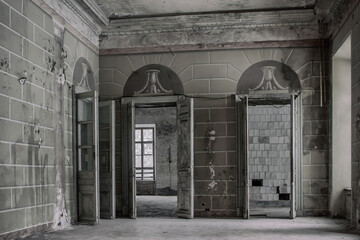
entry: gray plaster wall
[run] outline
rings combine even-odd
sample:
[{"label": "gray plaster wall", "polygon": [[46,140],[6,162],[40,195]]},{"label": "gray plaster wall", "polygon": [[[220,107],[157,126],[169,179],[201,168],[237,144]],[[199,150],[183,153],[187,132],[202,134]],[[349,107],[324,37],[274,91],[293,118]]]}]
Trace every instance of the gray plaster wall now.
[{"label": "gray plaster wall", "polygon": [[333,62],[332,87],[333,85],[332,98],[332,151],[331,178],[331,195],[329,207],[331,215],[335,216],[346,217],[346,193],[343,189],[351,187],[351,160],[351,134],[351,59],[335,58],[334,57]]},{"label": "gray plaster wall", "polygon": [[[66,29],[58,31],[56,35],[54,30],[55,26],[52,18],[30,0],[0,0],[0,79],[1,83],[0,92],[0,127],[3,131],[0,135],[0,174],[1,178],[0,191],[0,237],[15,238],[36,229],[40,230],[56,227],[64,227],[72,221],[75,214],[75,195],[73,191],[74,183],[72,148],[72,97],[73,71],[76,60],[80,57],[85,57],[90,64],[94,73],[95,82],[98,83],[98,55],[81,42]],[[27,81],[23,85],[17,80],[21,77],[26,77]]]},{"label": "gray plaster wall", "polygon": [[[299,215],[326,215],[328,211],[329,150],[328,141],[329,137],[328,126],[328,105],[320,106],[320,52],[318,48],[263,48],[253,49],[212,50],[164,53],[100,56],[100,96],[107,98],[121,97],[125,83],[134,71],[148,64],[159,64],[169,67],[178,75],[182,82],[185,94],[200,97],[195,99],[194,103],[195,131],[195,167],[194,171],[195,177],[195,214],[199,216],[236,216],[236,163],[235,154],[236,148],[235,109],[234,96],[238,82],[244,71],[252,65],[265,60],[272,60],[285,63],[296,72],[301,83],[302,93],[303,153],[299,163],[301,167],[300,187],[301,191],[297,205]],[[208,143],[208,130],[216,129],[217,137],[213,144],[213,151],[211,155],[207,149]],[[253,79],[246,79],[243,81],[250,81]]]},{"label": "gray plaster wall", "polygon": [[353,9],[348,19],[346,19],[343,25],[331,39],[331,45],[330,52],[332,57],[340,47],[347,37],[351,34],[351,115],[351,177],[352,205],[351,223],[353,227],[360,231],[360,164],[360,63],[360,22],[359,24],[360,16],[360,5],[358,4]]},{"label": "gray plaster wall", "polygon": [[135,108],[135,124],[155,124],[156,128],[156,167],[155,184],[156,194],[174,194],[177,190],[177,137],[176,126],[177,122],[176,115],[176,107],[166,107],[162,108]]}]

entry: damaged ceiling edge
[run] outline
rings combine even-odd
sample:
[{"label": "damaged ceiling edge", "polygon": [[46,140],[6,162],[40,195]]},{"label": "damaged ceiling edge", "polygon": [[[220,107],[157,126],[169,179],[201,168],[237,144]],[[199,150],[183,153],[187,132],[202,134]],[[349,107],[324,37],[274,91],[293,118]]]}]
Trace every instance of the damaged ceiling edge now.
[{"label": "damaged ceiling edge", "polygon": [[278,41],[267,41],[243,42],[229,43],[207,44],[194,44],[180,45],[162,46],[140,47],[128,47],[122,48],[118,47],[114,48],[101,48],[99,51],[99,55],[103,56],[108,55],[115,55],[149,53],[171,53],[191,51],[211,50],[215,50],[236,49],[246,49],[266,47],[267,48],[279,48],[302,47],[314,47],[319,46],[321,40],[317,39],[308,39],[310,40]]},{"label": "damaged ceiling edge", "polygon": [[83,0],[83,1],[87,6],[89,8],[88,10],[92,11],[101,22],[106,26],[108,26],[110,22],[108,17],[106,15],[97,4],[94,0]]},{"label": "damaged ceiling edge", "polygon": [[159,32],[170,31],[184,31],[188,30],[187,28],[199,30],[203,29],[208,30],[220,28],[240,28],[253,27],[251,28],[262,27],[268,24],[277,24],[282,25],[284,24],[303,25],[303,23],[308,23],[312,25],[317,22],[318,17],[315,15],[313,10],[305,9],[307,10],[292,10],[257,12],[218,14],[170,16],[171,17],[158,17],[150,19],[143,19],[139,18],[131,19],[125,19],[112,21],[108,28],[103,30],[103,34],[108,35],[124,35],[133,34],[132,31],[138,31],[134,34],[143,33],[147,33],[147,31]]},{"label": "damaged ceiling edge", "polygon": [[32,0],[35,4],[43,10],[49,15],[57,22],[62,24],[67,30],[77,37],[86,45],[96,53],[98,54],[99,50],[99,37],[102,31],[102,27],[95,23],[94,23],[92,19],[86,19],[86,15],[81,15],[82,17],[77,16],[74,11],[75,10],[62,2],[65,0]]},{"label": "damaged ceiling edge", "polygon": [[[88,46],[97,53],[102,49],[130,49],[146,47],[158,47],[162,44],[169,48],[165,42],[160,41],[155,44],[151,44],[145,43],[156,39],[158,35],[167,33],[184,38],[185,35],[189,37],[193,35],[198,36],[202,34],[217,36],[217,32],[236,33],[238,37],[242,32],[246,33],[247,29],[253,29],[258,28],[260,32],[266,27],[283,29],[288,28],[289,34],[298,35],[298,37],[291,36],[287,39],[266,38],[266,41],[272,41],[276,40],[285,41],[308,40],[319,39],[321,34],[316,34],[314,28],[320,29],[319,24],[321,21],[327,24],[327,31],[323,33],[322,37],[328,38],[342,25],[337,18],[346,5],[346,7],[351,6],[360,1],[358,0],[339,0],[319,0],[313,9],[306,9],[255,11],[203,14],[194,14],[174,16],[163,16],[152,18],[129,18],[110,21],[94,0],[79,0],[75,1],[67,0],[32,0],[38,5],[49,13],[49,8],[51,15],[58,15],[74,35],[78,37]],[[221,43],[223,45],[239,42],[239,40],[233,39],[222,43],[221,40],[213,42],[206,42],[192,41],[197,38],[193,36],[192,40],[186,41],[180,44],[176,43],[171,45],[177,46],[196,45],[216,45]],[[245,35],[246,41],[241,38],[240,42],[256,41],[256,36],[252,38]],[[130,40],[124,40],[123,36],[129,36]],[[340,20],[344,20],[345,16],[340,16]],[[305,29],[310,27],[310,31]],[[144,44],[136,44],[142,42]]]}]

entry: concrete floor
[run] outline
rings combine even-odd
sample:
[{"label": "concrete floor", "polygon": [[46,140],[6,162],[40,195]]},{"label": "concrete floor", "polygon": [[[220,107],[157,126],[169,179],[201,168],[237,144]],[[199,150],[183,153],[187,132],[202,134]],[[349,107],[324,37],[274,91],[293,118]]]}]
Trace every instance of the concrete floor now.
[{"label": "concrete floor", "polygon": [[140,217],[176,217],[177,205],[177,196],[145,196],[141,195],[136,197],[137,211],[137,216]]},{"label": "concrete floor", "polygon": [[74,226],[70,229],[61,231],[45,233],[40,235],[26,238],[38,240],[49,239],[71,239],[86,240],[129,239],[133,240],[148,239],[150,240],[155,239],[190,239],[194,240],[207,239],[219,239],[230,240],[234,239],[259,240],[280,240],[284,239],[307,240],[336,240],[340,239],[349,240],[359,240],[360,236],[352,233],[347,230],[347,221],[335,219],[308,217],[299,218],[293,220],[285,219],[254,218],[249,220],[231,219],[216,219],[198,218],[190,220],[175,218],[139,218],[135,220],[127,219],[105,220],[101,220],[99,226],[88,226],[82,225]]}]

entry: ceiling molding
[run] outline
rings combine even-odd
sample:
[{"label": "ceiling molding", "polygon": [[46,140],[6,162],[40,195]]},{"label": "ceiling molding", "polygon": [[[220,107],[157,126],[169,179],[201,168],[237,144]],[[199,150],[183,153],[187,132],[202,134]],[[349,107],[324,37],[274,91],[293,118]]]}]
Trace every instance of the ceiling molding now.
[{"label": "ceiling molding", "polygon": [[94,21],[94,19],[88,14],[84,11],[84,10],[76,1],[72,0],[60,0],[63,4],[67,6],[70,10],[80,18],[96,35],[100,35],[102,31],[102,27]]},{"label": "ceiling molding", "polygon": [[108,26],[109,24],[109,19],[107,15],[105,14],[94,0],[82,0],[89,8],[99,19],[105,26]]},{"label": "ceiling molding", "polygon": [[294,23],[284,22],[282,23],[275,23],[243,24],[225,24],[207,25],[203,26],[181,27],[177,28],[173,27],[158,29],[155,28],[153,29],[125,30],[105,32],[103,32],[103,35],[114,36],[132,35],[143,34],[172,33],[190,32],[209,31],[232,30],[241,29],[253,29],[257,28],[278,27],[290,27],[294,26],[299,27],[313,26],[315,24],[312,22],[300,22]]},{"label": "ceiling molding", "polygon": [[329,14],[327,16],[324,20],[325,23],[327,28],[325,34],[325,38],[329,37],[333,39],[346,21],[349,17],[355,8],[360,2],[360,0],[335,0],[335,2],[332,7]]},{"label": "ceiling molding", "polygon": [[292,24],[284,23],[279,24],[262,24],[242,26],[242,28],[230,28],[231,26],[218,27],[205,29],[191,29],[187,32],[182,28],[175,29],[171,32],[161,31],[152,32],[136,33],[125,35],[103,35],[104,39],[100,43],[100,49],[112,49],[149,48],[160,48],[163,46],[167,46],[167,48],[172,48],[172,46],[179,46],[190,45],[201,46],[234,44],[258,42],[293,41],[299,40],[319,39],[319,29],[317,24],[303,23]]},{"label": "ceiling molding", "polygon": [[276,17],[299,15],[314,15],[314,9],[298,9],[296,10],[290,10],[268,11],[263,11],[241,12],[226,13],[216,14],[205,14],[187,15],[171,16],[167,16],[148,18],[129,18],[123,19],[111,20],[111,25],[137,23],[145,21],[153,21],[160,22],[164,23],[164,21],[176,21],[193,20],[191,19],[197,20],[201,19],[206,20],[223,18],[225,17],[229,19],[235,19],[251,17],[257,17],[257,18],[265,16],[278,16]]},{"label": "ceiling molding", "polygon": [[307,26],[312,25],[317,21],[318,17],[314,14],[314,10],[310,9],[305,9],[303,10],[290,10],[276,11],[254,12],[250,12],[219,14],[186,15],[178,16],[160,17],[141,19],[142,18],[130,19],[124,19],[112,21],[108,29],[104,29],[103,35],[113,36],[117,36],[139,34],[164,33],[169,32],[189,32],[208,31],[230,29],[259,28],[270,27],[299,26]]},{"label": "ceiling molding", "polygon": [[168,52],[173,54],[177,52],[190,51],[197,51],[220,50],[239,49],[262,48],[283,48],[306,47],[314,47],[319,46],[319,39],[311,39],[307,40],[281,41],[270,41],[244,42],[230,43],[208,44],[195,44],[183,45],[161,46],[156,46],[128,48],[101,49],[100,48],[99,55],[110,55],[127,54],[150,53],[164,53]]},{"label": "ceiling molding", "polygon": [[[71,10],[63,6],[60,1],[56,0],[31,0],[46,13],[51,16],[53,21],[57,25],[65,28],[71,33],[88,47],[96,53],[100,52],[99,51],[99,36],[85,28],[84,24],[79,24],[80,20],[76,16],[73,18],[69,18],[65,16],[69,14]],[[75,23],[76,19],[78,21]]]},{"label": "ceiling molding", "polygon": [[317,15],[319,15],[320,18],[325,18],[330,12],[334,5],[334,2],[337,0],[318,0],[318,1],[315,7],[314,6],[314,11],[315,11]]}]

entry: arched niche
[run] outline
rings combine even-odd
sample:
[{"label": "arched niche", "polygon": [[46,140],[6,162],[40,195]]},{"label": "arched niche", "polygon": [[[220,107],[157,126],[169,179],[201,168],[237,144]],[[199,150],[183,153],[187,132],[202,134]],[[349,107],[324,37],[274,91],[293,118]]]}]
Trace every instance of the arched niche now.
[{"label": "arched niche", "polygon": [[237,86],[237,94],[241,94],[282,93],[295,93],[301,91],[301,85],[298,76],[292,68],[285,64],[277,61],[268,60],[254,64],[247,69],[242,75],[239,80]]},{"label": "arched niche", "polygon": [[86,59],[82,57],[80,57],[77,61],[74,68],[73,77],[73,83],[75,87],[75,92],[78,93],[89,91],[94,91],[95,89],[95,85],[94,76],[90,65]]},{"label": "arched niche", "polygon": [[179,95],[184,93],[182,82],[175,72],[169,68],[162,65],[156,64],[151,64],[143,67],[137,70],[130,76],[125,84],[123,92],[123,96],[146,96],[169,95]]}]

